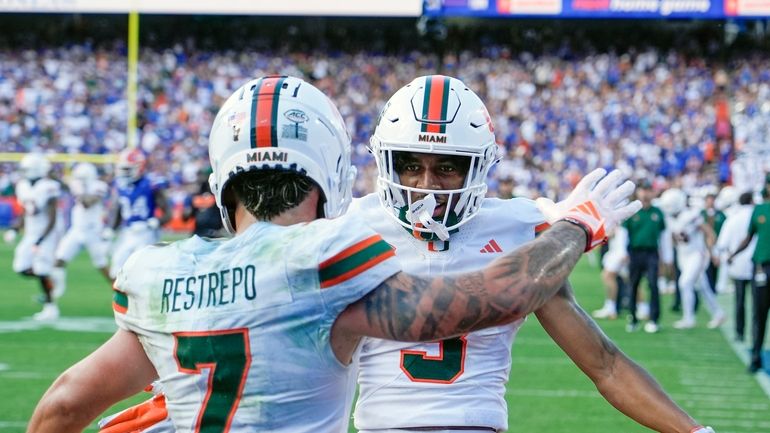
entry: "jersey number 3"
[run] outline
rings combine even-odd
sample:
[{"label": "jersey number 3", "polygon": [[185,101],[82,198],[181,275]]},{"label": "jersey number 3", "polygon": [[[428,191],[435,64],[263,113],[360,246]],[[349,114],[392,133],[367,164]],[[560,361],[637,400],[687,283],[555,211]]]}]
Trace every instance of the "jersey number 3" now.
[{"label": "jersey number 3", "polygon": [[426,351],[410,350],[401,350],[401,359],[400,366],[402,371],[408,376],[410,381],[447,384],[453,383],[464,371],[465,358],[467,342],[465,336],[448,339],[433,343],[439,345],[439,354],[435,356],[428,356]]},{"label": "jersey number 3", "polygon": [[229,431],[231,422],[241,397],[251,361],[248,328],[203,332],[183,332],[175,333],[175,355],[179,371],[188,374],[201,374],[203,369],[209,369],[207,392],[204,398],[195,426],[195,433],[224,433]]}]

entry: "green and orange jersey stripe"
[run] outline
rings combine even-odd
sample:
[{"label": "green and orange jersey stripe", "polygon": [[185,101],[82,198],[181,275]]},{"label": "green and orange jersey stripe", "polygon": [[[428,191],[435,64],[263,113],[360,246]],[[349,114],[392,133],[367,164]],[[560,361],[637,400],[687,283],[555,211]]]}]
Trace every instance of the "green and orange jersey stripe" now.
[{"label": "green and orange jersey stripe", "polygon": [[112,306],[113,310],[117,312],[122,314],[126,314],[128,309],[129,303],[128,297],[126,293],[118,290],[117,288],[113,287],[113,299]]},{"label": "green and orange jersey stripe", "polygon": [[391,257],[395,257],[395,252],[391,246],[387,243],[378,235],[374,235],[349,247],[323,262],[319,266],[319,279],[321,288],[327,288],[346,281],[358,275]]},{"label": "green and orange jersey stripe", "polygon": [[268,77],[260,80],[254,88],[252,95],[251,124],[250,141],[252,148],[273,147],[277,146],[277,120],[279,100],[279,95],[286,77]]},{"label": "green and orange jersey stripe", "polygon": [[421,132],[440,133],[446,133],[446,123],[430,123],[433,122],[446,122],[447,118],[450,85],[450,81],[449,77],[438,75],[426,76],[422,115],[422,119],[428,122],[423,122],[421,128]]}]

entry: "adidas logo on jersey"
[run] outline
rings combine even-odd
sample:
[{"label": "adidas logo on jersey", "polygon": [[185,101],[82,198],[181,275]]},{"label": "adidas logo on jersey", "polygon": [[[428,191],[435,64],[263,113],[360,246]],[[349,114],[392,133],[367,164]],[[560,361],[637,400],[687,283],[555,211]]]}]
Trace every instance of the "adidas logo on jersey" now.
[{"label": "adidas logo on jersey", "polygon": [[491,239],[480,251],[480,253],[499,253],[504,252],[494,239]]}]

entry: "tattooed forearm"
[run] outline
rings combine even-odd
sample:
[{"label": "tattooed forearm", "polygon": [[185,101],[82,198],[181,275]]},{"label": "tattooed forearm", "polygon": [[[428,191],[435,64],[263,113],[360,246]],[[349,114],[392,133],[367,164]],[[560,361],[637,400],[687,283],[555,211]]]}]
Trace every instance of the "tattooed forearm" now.
[{"label": "tattooed forearm", "polygon": [[568,223],[557,223],[544,234],[513,252],[495,261],[480,271],[426,279],[400,273],[386,281],[382,286],[368,295],[364,301],[366,314],[370,326],[388,339],[417,341],[444,338],[491,326],[507,323],[522,317],[540,307],[560,289],[581,255],[586,241],[585,234],[580,228]]}]

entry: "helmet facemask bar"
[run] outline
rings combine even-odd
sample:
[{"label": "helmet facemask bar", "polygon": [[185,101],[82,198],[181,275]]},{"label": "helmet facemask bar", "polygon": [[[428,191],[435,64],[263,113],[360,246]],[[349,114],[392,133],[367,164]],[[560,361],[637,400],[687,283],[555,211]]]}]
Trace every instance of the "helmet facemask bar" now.
[{"label": "helmet facemask bar", "polygon": [[[418,236],[418,233],[435,234],[443,240],[448,237],[448,233],[456,230],[475,216],[480,207],[487,190],[486,179],[491,163],[483,163],[496,152],[486,152],[482,155],[451,152],[419,152],[412,148],[382,145],[376,157],[379,174],[377,180],[380,200],[384,207],[391,210],[390,214],[398,223]],[[424,153],[437,155],[461,156],[468,159],[468,169],[462,188],[442,190],[411,187],[403,185],[395,168],[395,159],[394,155],[399,152],[416,153]],[[442,215],[435,219],[432,214],[436,202],[447,205]],[[412,199],[414,194],[423,197],[417,200]]]}]

